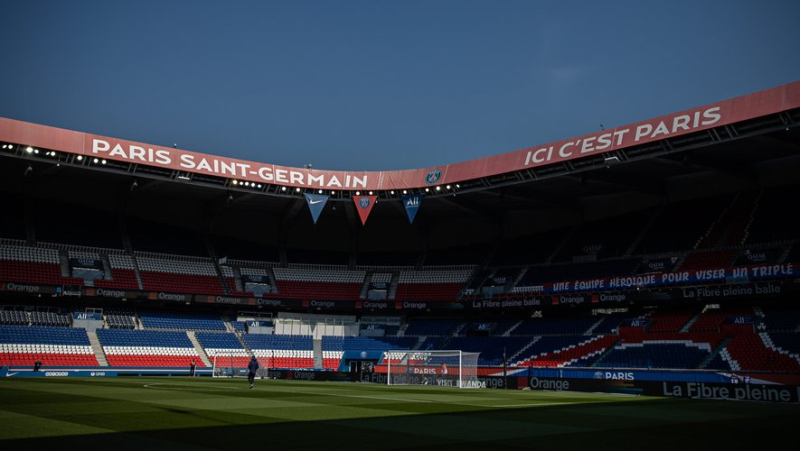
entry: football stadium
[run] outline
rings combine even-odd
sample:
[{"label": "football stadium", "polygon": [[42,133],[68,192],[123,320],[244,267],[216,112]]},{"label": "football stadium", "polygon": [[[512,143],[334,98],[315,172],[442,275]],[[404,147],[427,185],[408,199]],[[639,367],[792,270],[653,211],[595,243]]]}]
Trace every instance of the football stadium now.
[{"label": "football stadium", "polygon": [[[796,196],[800,195],[800,81],[763,91],[585,135],[479,159],[410,171],[330,171],[241,160],[0,118],[0,366],[0,439],[6,447],[218,449],[243,445],[300,449],[367,447],[371,449],[511,448],[544,449],[694,448],[771,449],[790,442],[800,416],[800,227]],[[253,383],[247,383],[251,358],[259,363]]]}]

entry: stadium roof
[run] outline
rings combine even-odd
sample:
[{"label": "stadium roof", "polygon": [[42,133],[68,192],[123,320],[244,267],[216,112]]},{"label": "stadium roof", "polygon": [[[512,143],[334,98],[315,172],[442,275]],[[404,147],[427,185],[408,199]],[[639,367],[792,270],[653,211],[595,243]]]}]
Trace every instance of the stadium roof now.
[{"label": "stadium roof", "polygon": [[[311,187],[214,175],[197,168],[190,171],[173,164],[143,164],[110,152],[119,143],[125,150],[167,151],[175,164],[185,154],[197,159],[214,157],[4,119],[0,119],[0,155],[5,156],[0,171],[2,192],[12,196],[42,198],[178,224],[184,227],[207,230],[208,221],[215,222],[215,233],[249,236],[271,236],[268,240],[314,247],[348,247],[343,233],[359,235],[364,242],[386,241],[386,237],[402,236],[395,248],[406,250],[409,242],[423,239],[410,231],[401,197],[404,191],[426,194],[415,225],[440,246],[462,246],[474,242],[492,242],[498,233],[507,238],[641,210],[672,201],[795,183],[800,161],[800,82],[680,113],[512,153],[439,168],[367,174],[370,184],[377,176],[380,187],[397,189],[360,188],[361,195],[374,190],[378,201],[363,232],[351,232],[361,227],[353,200],[357,189],[324,188],[323,193],[333,195],[317,227],[302,219],[308,215],[304,193],[318,192],[319,186]],[[552,145],[555,154],[564,143],[593,140],[595,145],[625,129],[624,137],[641,135],[641,140],[581,154],[576,143],[568,158],[525,167],[525,159],[546,154]],[[488,170],[483,176],[470,178],[458,167],[514,158],[522,165],[507,172]],[[439,169],[442,177],[433,184],[425,184],[425,177]],[[309,176],[327,171],[286,168]],[[268,167],[275,176],[279,167],[243,161],[253,167]],[[668,124],[665,136],[653,136],[663,123]],[[399,185],[385,185],[392,180]]]},{"label": "stadium roof", "polygon": [[381,192],[386,196],[399,196],[402,190],[420,191],[435,195],[465,189],[478,189],[507,185],[647,158],[659,157],[699,147],[740,139],[770,130],[796,126],[796,109],[800,108],[800,81],[787,85],[657,118],[517,151],[444,166],[412,170],[375,172],[355,171],[330,171],[307,168],[294,168],[206,155],[174,148],[134,142],[0,118],[0,141],[14,146],[10,153],[23,157],[28,147],[56,151],[58,160],[63,164],[93,167],[94,159],[110,162],[105,168],[115,168],[132,174],[151,173],[194,182],[236,187],[241,183],[267,193],[283,193],[283,187],[336,193],[344,198],[357,191]]}]

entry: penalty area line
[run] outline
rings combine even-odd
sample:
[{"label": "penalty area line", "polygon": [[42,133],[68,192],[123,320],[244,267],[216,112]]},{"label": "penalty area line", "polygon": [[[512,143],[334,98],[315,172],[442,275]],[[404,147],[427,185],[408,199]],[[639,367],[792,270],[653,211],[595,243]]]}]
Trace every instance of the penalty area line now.
[{"label": "penalty area line", "polygon": [[487,407],[502,408],[530,407],[533,406],[541,407],[545,407],[561,405],[568,405],[579,404],[572,402],[567,402],[551,403],[543,402],[541,403],[514,404],[508,405],[497,405],[489,406]]},{"label": "penalty area line", "polygon": [[143,384],[143,388],[158,389],[172,389],[173,387],[190,388],[199,388],[203,389],[208,388],[212,388],[216,390],[245,390],[245,388],[239,387],[209,386],[211,385],[197,385],[177,384],[157,383],[152,384]]},{"label": "penalty area line", "polygon": [[349,398],[370,399],[387,401],[404,402],[431,403],[435,401],[427,400],[412,399],[398,398],[394,398],[380,397],[360,395],[350,395],[331,393],[308,392],[296,391],[288,391],[289,393],[307,395],[321,396],[325,396],[344,397]]}]

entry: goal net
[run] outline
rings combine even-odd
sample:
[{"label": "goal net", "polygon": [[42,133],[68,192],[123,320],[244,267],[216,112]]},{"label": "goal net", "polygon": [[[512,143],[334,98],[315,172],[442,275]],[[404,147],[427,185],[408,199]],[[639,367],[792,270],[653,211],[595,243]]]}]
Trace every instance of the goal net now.
[{"label": "goal net", "polygon": [[384,360],[387,366],[387,385],[425,385],[446,386],[462,388],[482,388],[477,376],[477,366],[479,353],[456,350],[444,351],[391,351],[384,353]]},{"label": "goal net", "polygon": [[[251,357],[244,349],[240,350],[213,350],[209,352],[209,356],[212,360],[213,369],[212,374],[213,377],[247,377],[248,373],[248,367]],[[259,378],[267,377],[268,368],[265,365],[264,359],[258,359],[260,367],[255,374]]]}]

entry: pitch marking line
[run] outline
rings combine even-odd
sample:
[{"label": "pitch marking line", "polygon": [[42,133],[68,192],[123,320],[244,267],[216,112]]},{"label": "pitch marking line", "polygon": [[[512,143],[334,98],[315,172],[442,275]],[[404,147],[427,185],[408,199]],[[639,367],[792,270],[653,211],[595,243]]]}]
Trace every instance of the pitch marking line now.
[{"label": "pitch marking line", "polygon": [[171,389],[172,387],[191,388],[209,388],[227,390],[245,390],[245,388],[239,387],[212,386],[210,385],[195,385],[179,384],[157,383],[151,384],[144,384],[143,387],[153,389]]},{"label": "pitch marking line", "polygon": [[571,405],[577,403],[571,402],[550,403],[546,402],[538,403],[514,404],[508,405],[489,405],[473,404],[452,402],[402,398],[394,398],[378,397],[362,395],[349,395],[330,393],[304,392],[289,391],[289,393],[308,395],[329,396],[353,398],[370,399],[398,402],[436,403],[463,406],[485,408],[511,408],[536,406],[543,407],[559,405]]},{"label": "pitch marking line", "polygon": [[[518,404],[496,405],[487,405],[462,403],[403,398],[394,398],[359,395],[350,395],[331,393],[327,393],[296,391],[283,391],[283,392],[303,395],[322,396],[343,397],[347,398],[368,399],[395,402],[424,403],[434,403],[483,408],[515,408],[536,406],[542,407],[577,404],[572,402],[547,403],[549,402]],[[202,386],[181,384],[152,383],[154,384],[144,384],[143,387],[154,389],[170,389],[173,387],[190,388],[195,387],[212,387],[207,385]],[[234,387],[214,386],[213,389],[236,390],[245,390],[245,388],[239,387]]]}]

